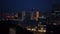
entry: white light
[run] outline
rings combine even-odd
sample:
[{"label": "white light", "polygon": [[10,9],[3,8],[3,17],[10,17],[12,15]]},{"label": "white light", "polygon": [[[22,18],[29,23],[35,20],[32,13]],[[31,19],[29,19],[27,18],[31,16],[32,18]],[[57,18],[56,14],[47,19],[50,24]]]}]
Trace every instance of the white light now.
[{"label": "white light", "polygon": [[32,30],[33,32],[33,29]]},{"label": "white light", "polygon": [[46,30],[37,30],[40,32],[46,32]]},{"label": "white light", "polygon": [[32,30],[29,28],[27,28],[27,30]]},{"label": "white light", "polygon": [[44,16],[39,17],[42,18],[44,18]]},{"label": "white light", "polygon": [[44,26],[46,26],[45,24]]},{"label": "white light", "polygon": [[55,23],[53,23],[53,25],[58,25]]},{"label": "white light", "polygon": [[56,12],[60,12],[60,11],[53,11]]},{"label": "white light", "polygon": [[33,27],[32,31],[36,31],[35,27],[34,29]]}]

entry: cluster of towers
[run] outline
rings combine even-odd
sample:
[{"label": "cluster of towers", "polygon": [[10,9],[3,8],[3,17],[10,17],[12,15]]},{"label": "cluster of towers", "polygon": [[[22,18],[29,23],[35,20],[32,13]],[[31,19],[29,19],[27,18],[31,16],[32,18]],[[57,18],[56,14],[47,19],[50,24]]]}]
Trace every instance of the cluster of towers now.
[{"label": "cluster of towers", "polygon": [[4,14],[3,12],[2,16],[3,18],[12,19],[21,19],[22,20],[27,19],[34,20],[38,21],[39,16],[43,14],[40,13],[40,11],[36,10],[33,9],[32,11],[28,11],[24,10],[19,12],[13,13],[6,13]]},{"label": "cluster of towers", "polygon": [[[27,11],[22,11],[22,17],[24,20],[25,16],[28,18],[32,20],[34,20],[38,21],[39,15],[40,17],[40,13],[37,9],[37,11],[25,12]],[[30,17],[28,17],[28,16],[29,16]]]}]

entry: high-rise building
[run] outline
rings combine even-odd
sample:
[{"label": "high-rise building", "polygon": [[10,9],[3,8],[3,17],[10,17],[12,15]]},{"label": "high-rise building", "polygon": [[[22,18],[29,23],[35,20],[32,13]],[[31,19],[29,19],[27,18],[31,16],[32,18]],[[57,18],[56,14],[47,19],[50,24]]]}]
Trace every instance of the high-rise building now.
[{"label": "high-rise building", "polygon": [[35,12],[35,8],[33,8],[31,12],[31,20],[34,20],[35,16],[34,18]]},{"label": "high-rise building", "polygon": [[34,12],[31,12],[31,20],[34,20]]},{"label": "high-rise building", "polygon": [[52,10],[49,20],[50,24],[56,25],[60,24],[60,5],[56,4],[54,4],[52,8]]},{"label": "high-rise building", "polygon": [[26,13],[26,11],[24,9],[22,12],[22,17],[24,17]]},{"label": "high-rise building", "polygon": [[26,20],[28,20],[29,21],[31,17],[29,12],[26,12]]},{"label": "high-rise building", "polygon": [[38,21],[39,15],[39,11],[36,11],[36,21]]},{"label": "high-rise building", "polygon": [[26,12],[24,9],[22,12],[22,20],[26,19],[25,18]]}]

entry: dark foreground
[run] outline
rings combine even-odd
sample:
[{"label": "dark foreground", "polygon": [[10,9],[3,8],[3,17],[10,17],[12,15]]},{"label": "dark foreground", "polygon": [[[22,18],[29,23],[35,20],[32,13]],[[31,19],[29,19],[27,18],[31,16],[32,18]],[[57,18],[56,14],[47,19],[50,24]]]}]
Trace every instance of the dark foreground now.
[{"label": "dark foreground", "polygon": [[[12,27],[12,28],[15,27],[16,29],[16,34],[33,34],[33,32],[29,31],[28,31],[25,29],[21,27],[16,25],[17,24],[12,24],[11,21],[0,21],[0,34],[9,34],[9,28]],[[46,31],[47,30],[46,34],[60,34],[60,25],[55,26],[53,25],[47,25],[46,29],[47,27]]]},{"label": "dark foreground", "polygon": [[25,29],[19,26],[17,26],[14,24],[13,24],[9,21],[0,21],[0,34],[9,34],[9,28],[12,27],[16,27],[16,34],[33,34],[33,32],[28,31]]},{"label": "dark foreground", "polygon": [[60,34],[60,25],[54,26],[56,25],[47,25],[47,28],[46,26],[47,30],[46,34]]}]

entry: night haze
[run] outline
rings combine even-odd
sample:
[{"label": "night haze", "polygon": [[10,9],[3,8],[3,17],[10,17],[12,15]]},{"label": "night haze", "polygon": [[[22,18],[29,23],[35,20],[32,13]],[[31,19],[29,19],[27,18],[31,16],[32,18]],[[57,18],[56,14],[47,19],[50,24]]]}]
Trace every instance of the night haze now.
[{"label": "night haze", "polygon": [[1,0],[0,3],[0,30],[1,32],[0,33],[5,34],[60,34],[60,0]]},{"label": "night haze", "polygon": [[17,11],[19,11],[23,9],[30,10],[33,8],[37,9],[43,12],[46,12],[47,10],[50,11],[52,7],[52,4],[56,3],[60,3],[59,1],[60,1],[60,0],[3,0],[1,3],[2,3],[2,5],[1,9],[4,11],[9,11],[7,12],[12,11],[10,12],[14,11],[12,12]]}]

